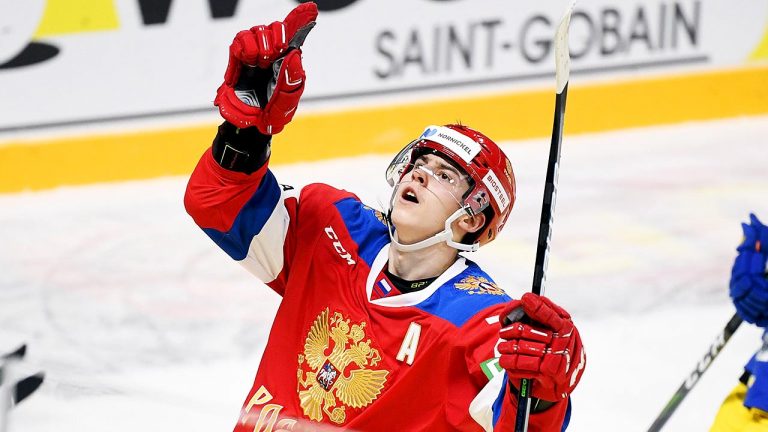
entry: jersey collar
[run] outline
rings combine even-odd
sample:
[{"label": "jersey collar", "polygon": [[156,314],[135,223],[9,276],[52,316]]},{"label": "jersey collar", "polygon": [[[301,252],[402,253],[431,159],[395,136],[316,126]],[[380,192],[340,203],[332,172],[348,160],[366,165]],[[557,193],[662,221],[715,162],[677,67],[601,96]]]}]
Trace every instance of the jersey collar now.
[{"label": "jersey collar", "polygon": [[370,303],[382,306],[391,307],[413,306],[418,304],[429,298],[438,289],[448,281],[460,274],[468,267],[465,258],[461,256],[433,282],[427,287],[419,291],[371,300],[374,285],[377,280],[379,275],[388,261],[390,244],[386,244],[379,252],[373,262],[366,283],[366,291],[367,299]]}]

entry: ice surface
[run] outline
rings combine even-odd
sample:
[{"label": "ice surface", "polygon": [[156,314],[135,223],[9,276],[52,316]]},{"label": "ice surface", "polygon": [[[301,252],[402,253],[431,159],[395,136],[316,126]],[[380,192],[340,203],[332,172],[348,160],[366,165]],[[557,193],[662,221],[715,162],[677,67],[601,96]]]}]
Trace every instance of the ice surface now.
[{"label": "ice surface", "polygon": [[[47,380],[39,392],[12,413],[11,432],[90,431],[231,430],[253,378],[279,298],[218,250],[184,213],[182,199],[186,178],[163,179],[0,195],[0,347],[12,348],[19,341],[29,342],[29,367],[47,370]],[[767,117],[748,118],[565,137],[546,293],[572,312],[584,338],[588,355],[587,371],[575,395],[571,431],[641,431],[646,429],[734,312],[726,292],[729,270],[741,232],[739,224],[752,210],[768,220]],[[545,139],[505,144],[518,179],[518,199],[503,235],[474,256],[514,296],[530,289],[549,142]],[[678,410],[665,431],[705,431],[722,399],[735,383],[745,362],[759,344],[759,329],[744,324]],[[392,155],[273,167],[279,181],[297,186],[318,180],[351,190],[373,205],[388,200],[383,171]],[[286,151],[276,138],[273,151]]]}]

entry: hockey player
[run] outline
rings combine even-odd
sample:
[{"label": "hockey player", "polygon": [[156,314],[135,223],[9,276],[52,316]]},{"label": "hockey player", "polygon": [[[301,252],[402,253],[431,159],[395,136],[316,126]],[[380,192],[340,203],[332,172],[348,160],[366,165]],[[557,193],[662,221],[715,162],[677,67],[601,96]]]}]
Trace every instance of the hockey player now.
[{"label": "hockey player", "polygon": [[[750,214],[750,224],[742,224],[744,239],[737,249],[738,255],[734,263],[730,283],[730,294],[740,316],[746,321],[763,328],[768,328],[768,270],[766,266],[768,259],[768,229],[755,215]],[[763,333],[763,344],[761,349],[753,355],[745,367],[745,371],[738,383],[722,404],[711,429],[712,432],[742,431],[746,432],[768,431],[768,329]]]},{"label": "hockey player", "polygon": [[[185,198],[186,209],[200,227],[223,250],[283,297],[256,376],[234,431],[305,430],[307,423],[360,431],[468,431],[513,430],[518,380],[524,376],[534,379],[530,431],[560,431],[566,428],[570,414],[570,395],[582,376],[586,361],[580,337],[568,313],[547,298],[528,294],[513,302],[478,265],[458,253],[473,250],[494,240],[506,221],[515,200],[515,184],[511,164],[497,145],[483,134],[462,125],[431,126],[397,155],[385,174],[394,187],[388,212],[381,212],[362,204],[354,194],[323,184],[311,184],[300,190],[279,184],[268,167],[272,135],[279,133],[293,116],[306,82],[299,48],[318,15],[314,3],[302,3],[282,21],[238,33],[231,46],[229,64],[215,101],[224,119],[210,149],[204,153],[190,179]],[[516,322],[502,327],[501,318],[520,307],[528,315],[530,324]]]}]

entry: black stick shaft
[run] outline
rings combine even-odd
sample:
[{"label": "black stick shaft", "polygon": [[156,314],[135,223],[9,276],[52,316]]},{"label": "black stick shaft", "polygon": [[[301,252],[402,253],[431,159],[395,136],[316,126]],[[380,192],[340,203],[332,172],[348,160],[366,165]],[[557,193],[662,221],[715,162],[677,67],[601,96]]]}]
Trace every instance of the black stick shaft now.
[{"label": "black stick shaft", "polygon": [[[532,288],[533,293],[541,296],[544,292],[544,288],[552,228],[554,206],[556,201],[558,172],[558,168],[560,159],[565,110],[568,86],[567,81],[562,91],[556,95],[555,111],[543,199]],[[515,432],[527,432],[530,414],[530,395],[533,382],[527,378],[522,378],[518,392],[517,409],[515,424]]]},{"label": "black stick shaft", "polygon": [[698,363],[695,369],[689,374],[685,380],[676,391],[658,416],[648,430],[648,432],[659,432],[665,424],[711,364],[724,347],[727,342],[739,327],[742,322],[741,316],[735,313]]},{"label": "black stick shaft", "polygon": [[556,104],[552,135],[549,154],[542,207],[532,288],[532,292],[538,295],[543,295],[552,229],[553,215],[557,192],[558,170],[560,159],[565,109],[568,87],[567,82],[562,92],[556,95]]},{"label": "black stick shaft", "polygon": [[[554,35],[555,75],[557,85],[554,117],[542,208],[532,288],[532,292],[537,295],[543,295],[550,242],[554,208],[556,200],[559,163],[570,69],[570,57],[568,43],[568,32],[571,15],[573,11],[573,4],[571,4],[560,22]],[[515,432],[527,432],[530,414],[530,398],[532,394],[533,379],[523,378],[520,383],[517,396],[517,406],[515,422]],[[513,311],[501,321],[504,326],[519,319],[521,314],[523,321],[527,318],[524,313],[520,314]]]}]

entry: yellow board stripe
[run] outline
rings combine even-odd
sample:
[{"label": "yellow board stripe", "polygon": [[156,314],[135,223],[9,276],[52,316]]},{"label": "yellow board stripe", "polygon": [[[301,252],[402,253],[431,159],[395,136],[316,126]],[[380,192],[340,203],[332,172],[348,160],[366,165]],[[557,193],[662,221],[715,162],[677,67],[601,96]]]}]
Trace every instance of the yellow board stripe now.
[{"label": "yellow board stripe", "polygon": [[119,21],[113,0],[47,0],[40,24],[34,36],[36,38],[56,35],[96,31],[113,30],[119,28]]},{"label": "yellow board stripe", "polygon": [[[344,111],[298,115],[285,131],[274,138],[272,163],[277,164],[377,153],[392,154],[421,133],[425,125],[461,122],[482,131],[497,141],[545,137],[551,133],[555,90],[538,90],[520,93],[513,93]],[[189,174],[200,155],[210,144],[216,130],[215,123],[197,126],[154,131],[96,135],[0,145],[0,192],[43,189],[60,186]],[[575,84],[569,91],[565,133],[572,134],[745,115],[768,114],[768,66],[757,67],[632,81],[584,85]]]}]

